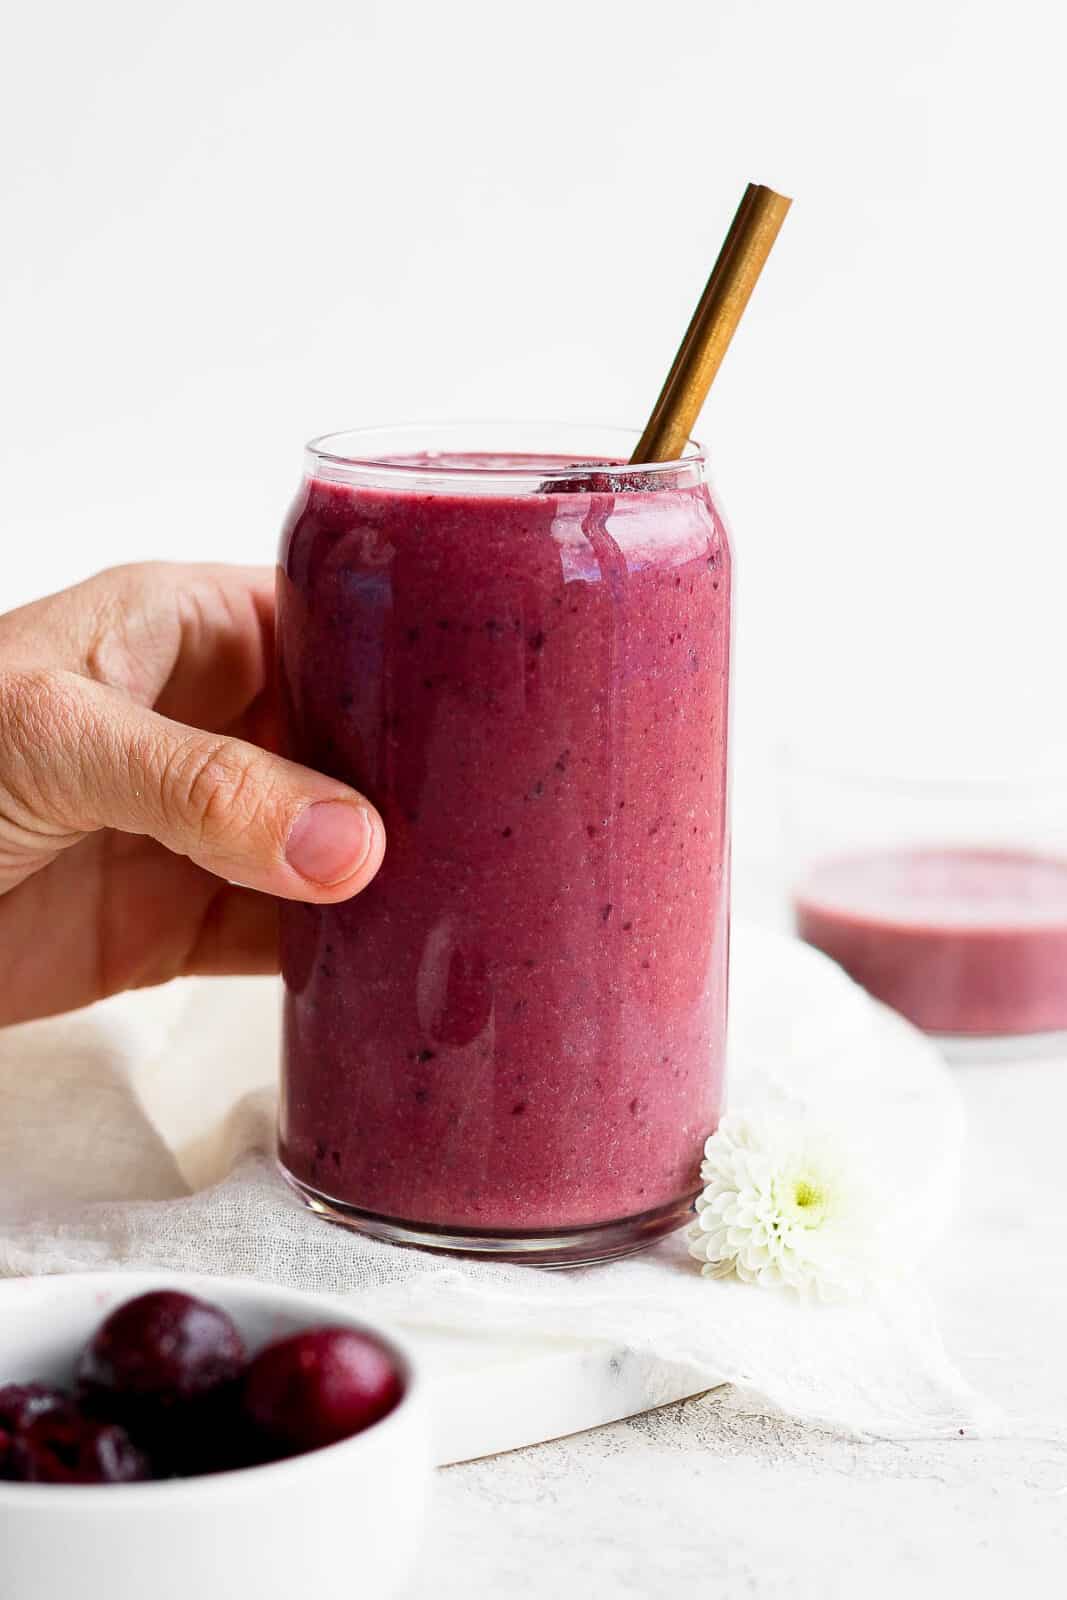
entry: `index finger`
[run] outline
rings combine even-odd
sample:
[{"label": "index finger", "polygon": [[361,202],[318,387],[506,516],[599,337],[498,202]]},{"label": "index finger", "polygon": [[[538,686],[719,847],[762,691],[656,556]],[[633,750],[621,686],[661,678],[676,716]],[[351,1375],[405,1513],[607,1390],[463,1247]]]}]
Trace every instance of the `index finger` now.
[{"label": "index finger", "polygon": [[69,670],[121,691],[143,705],[156,707],[166,715],[212,729],[224,728],[242,716],[270,681],[273,653],[274,574],[272,568],[154,562],[114,568],[0,618],[0,665],[9,670]]}]

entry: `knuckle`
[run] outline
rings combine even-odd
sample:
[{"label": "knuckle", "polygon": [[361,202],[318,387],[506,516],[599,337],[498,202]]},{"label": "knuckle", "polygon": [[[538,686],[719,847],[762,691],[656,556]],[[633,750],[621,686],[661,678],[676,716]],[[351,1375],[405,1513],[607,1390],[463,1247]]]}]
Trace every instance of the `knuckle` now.
[{"label": "knuckle", "polygon": [[58,817],[66,814],[76,790],[72,765],[85,733],[85,709],[77,687],[77,680],[63,671],[45,669],[0,672],[0,783],[8,799],[8,807],[25,820],[46,811]]},{"label": "knuckle", "polygon": [[84,597],[85,670],[88,676],[107,686],[126,689],[137,698],[146,698],[141,691],[144,669],[143,656],[152,654],[151,641],[144,638],[153,612],[152,600],[156,580],[153,563],[130,563],[102,571],[86,583]]},{"label": "knuckle", "polygon": [[122,596],[141,593],[153,580],[161,564],[147,561],[123,563],[100,570],[89,580],[89,584],[107,593]]},{"label": "knuckle", "polygon": [[150,585],[151,566],[147,563],[129,563],[100,571],[81,585],[81,597],[90,622],[101,633],[119,623],[129,610],[139,608]]},{"label": "knuckle", "polygon": [[76,696],[68,674],[50,668],[0,673],[0,720],[6,745],[9,741],[18,747],[41,740],[55,726],[71,721],[76,711]]},{"label": "knuckle", "polygon": [[165,815],[182,831],[191,831],[202,848],[236,840],[262,829],[269,816],[272,801],[271,788],[254,753],[239,740],[223,737],[216,739],[193,739],[177,745],[165,759],[161,776],[161,796]]}]

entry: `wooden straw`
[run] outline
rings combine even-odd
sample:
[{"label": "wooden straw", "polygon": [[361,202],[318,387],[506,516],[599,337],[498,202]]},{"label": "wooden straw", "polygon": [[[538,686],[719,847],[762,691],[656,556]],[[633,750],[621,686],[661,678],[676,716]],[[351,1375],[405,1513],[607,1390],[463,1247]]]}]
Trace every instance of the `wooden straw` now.
[{"label": "wooden straw", "polygon": [[748,184],[707,283],[631,462],[636,464],[680,458],[792,201],[762,185]]}]

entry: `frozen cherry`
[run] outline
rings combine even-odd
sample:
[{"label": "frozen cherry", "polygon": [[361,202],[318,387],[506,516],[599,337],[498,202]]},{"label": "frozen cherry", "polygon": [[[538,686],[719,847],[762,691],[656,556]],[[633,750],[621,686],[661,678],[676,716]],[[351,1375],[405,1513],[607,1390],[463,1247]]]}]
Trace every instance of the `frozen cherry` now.
[{"label": "frozen cherry", "polygon": [[36,1417],[47,1411],[58,1409],[70,1405],[69,1396],[59,1390],[37,1383],[0,1385],[0,1429],[10,1433],[18,1432]]},{"label": "frozen cherry", "polygon": [[15,1440],[23,1429],[39,1415],[69,1405],[69,1398],[60,1391],[35,1383],[0,1386],[0,1479],[11,1477],[13,1469],[11,1454]]},{"label": "frozen cherry", "polygon": [[571,471],[574,475],[563,475],[544,480],[539,487],[540,493],[567,494],[573,493],[602,494],[615,492],[615,484],[607,463],[592,461],[581,461],[573,464]]},{"label": "frozen cherry", "polygon": [[277,1451],[293,1454],[321,1447],[355,1434],[386,1415],[398,1403],[402,1390],[401,1378],[387,1350],[376,1338],[344,1327],[323,1327],[296,1335],[266,1347],[249,1365],[244,1388],[244,1409],[260,1433]]},{"label": "frozen cherry", "polygon": [[70,1404],[38,1413],[14,1436],[10,1451],[10,1476],[25,1483],[110,1484],[143,1481],[151,1476],[147,1458],[135,1447],[123,1428],[85,1417]]},{"label": "frozen cherry", "polygon": [[677,474],[661,471],[651,475],[639,468],[630,469],[627,463],[616,463],[590,461],[574,463],[569,474],[547,479],[539,485],[540,492],[555,494],[621,494],[677,487]]},{"label": "frozen cherry", "polygon": [[231,1382],[242,1372],[246,1358],[242,1338],[232,1321],[221,1309],[188,1295],[173,1291],[156,1291],[127,1302],[108,1317],[84,1351],[77,1370],[79,1395],[100,1415],[139,1414],[144,1407],[170,1409],[201,1398]]},{"label": "frozen cherry", "polygon": [[78,1395],[86,1411],[101,1419],[122,1424],[138,1446],[148,1452],[159,1476],[188,1475],[227,1465],[229,1423],[246,1355],[241,1336],[230,1318],[218,1307],[176,1291],[156,1291],[130,1301],[110,1315],[85,1350],[77,1367]]}]

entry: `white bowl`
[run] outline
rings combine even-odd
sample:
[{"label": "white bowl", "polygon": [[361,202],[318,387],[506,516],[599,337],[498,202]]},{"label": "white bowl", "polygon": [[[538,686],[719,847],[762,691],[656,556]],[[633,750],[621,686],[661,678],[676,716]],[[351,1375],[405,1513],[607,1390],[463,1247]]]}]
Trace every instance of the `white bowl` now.
[{"label": "white bowl", "polygon": [[196,1478],[140,1484],[88,1486],[0,1484],[0,1595],[5,1600],[296,1600],[373,1600],[393,1594],[411,1572],[422,1526],[430,1473],[426,1411],[417,1371],[402,1342],[330,1299],[253,1282],[204,1276],[114,1272],[0,1281],[0,1382],[37,1380],[69,1386],[77,1353],[101,1322],[118,1304],[150,1290],[173,1287],[215,1302],[231,1315],[251,1348],[323,1322],[373,1330],[390,1347],[405,1378],[405,1392],[393,1412],[357,1436],[278,1463]]}]

